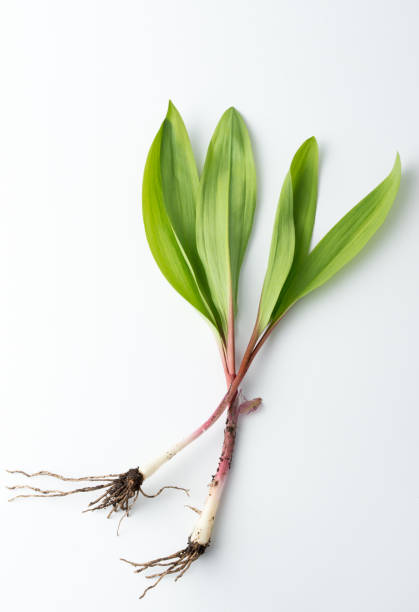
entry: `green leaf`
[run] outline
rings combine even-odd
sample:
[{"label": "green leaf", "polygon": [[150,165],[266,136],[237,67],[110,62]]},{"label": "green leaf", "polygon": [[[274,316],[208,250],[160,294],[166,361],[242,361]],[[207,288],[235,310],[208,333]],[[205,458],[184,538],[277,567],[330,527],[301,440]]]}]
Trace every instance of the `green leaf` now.
[{"label": "green leaf", "polygon": [[199,177],[188,134],[182,119],[179,113],[173,104],[169,101],[169,108],[162,127],[161,156],[160,161],[161,165],[162,185],[165,207],[176,235],[189,259],[195,258],[197,254],[196,243],[196,210],[199,182]]},{"label": "green leaf", "polygon": [[[282,300],[282,296],[287,290],[300,263],[306,256],[309,250],[312,235],[317,203],[318,181],[318,146],[315,138],[311,137],[300,146],[292,161],[289,173],[291,177],[292,186],[294,229],[295,236],[292,266],[288,268],[286,278],[281,280],[276,302],[270,313],[271,317],[270,323],[274,323],[280,315],[279,306]],[[260,323],[266,323],[266,317]],[[274,292],[270,295],[273,299]]]},{"label": "green leaf", "polygon": [[209,146],[200,185],[200,196],[198,202],[196,227],[198,251],[204,266],[212,297],[222,320],[223,331],[227,331],[232,306],[236,307],[239,274],[252,226],[256,201],[256,176],[250,140],[244,121],[234,108],[230,108],[223,115],[215,131]]},{"label": "green leaf", "polygon": [[196,213],[199,185],[199,179],[196,163],[187,131],[180,114],[170,100],[166,117],[163,123],[160,156],[160,160],[162,183],[163,203],[175,234],[193,271],[201,295],[219,330],[221,330],[220,317],[213,302],[203,266],[198,253],[196,241]]},{"label": "green leaf", "polygon": [[316,210],[318,187],[318,146],[315,138],[311,137],[302,144],[295,155],[292,161],[290,170],[292,182],[294,209],[295,237],[295,249],[293,267],[298,265],[305,257],[309,251],[312,235]]},{"label": "green leaf", "polygon": [[294,217],[293,214],[293,194],[291,174],[288,171],[281,192],[277,208],[272,238],[268,265],[263,286],[258,315],[258,329],[260,334],[265,328],[269,322],[282,288],[289,273],[293,261],[295,242]]},{"label": "green leaf", "polygon": [[143,185],[143,217],[147,239],[153,255],[162,273],[175,289],[214,325],[214,320],[212,315],[203,299],[191,266],[177,237],[167,212],[163,195],[161,165],[161,153],[164,125],[162,125],[154,140],[148,155],[144,172]]},{"label": "green leaf", "polygon": [[393,169],[386,179],[381,183],[339,221],[320,242],[301,264],[296,273],[291,284],[278,305],[275,314],[277,318],[299,299],[322,285],[358,254],[384,221],[396,197],[400,182],[401,174],[400,156],[397,154]]}]

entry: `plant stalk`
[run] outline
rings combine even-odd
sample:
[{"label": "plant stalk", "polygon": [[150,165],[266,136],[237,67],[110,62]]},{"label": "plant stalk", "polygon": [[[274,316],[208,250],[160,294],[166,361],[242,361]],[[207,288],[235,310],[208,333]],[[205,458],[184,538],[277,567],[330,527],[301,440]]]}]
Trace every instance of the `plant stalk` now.
[{"label": "plant stalk", "polygon": [[153,474],[162,466],[187,446],[196,440],[216,422],[226,409],[230,408],[237,394],[239,387],[247,372],[256,354],[254,350],[258,337],[257,328],[255,327],[242,361],[236,377],[226,369],[226,379],[229,386],[227,392],[215,410],[209,418],[196,429],[187,436],[178,442],[168,450],[140,468],[141,473],[146,480]]},{"label": "plant stalk", "polygon": [[240,406],[238,401],[233,401],[229,407],[224,434],[223,444],[220,459],[216,473],[213,477],[210,486],[208,495],[202,511],[198,520],[190,537],[190,541],[205,546],[209,544],[217,510],[220,503],[223,492],[231,465],[235,442],[237,424],[240,411]]}]

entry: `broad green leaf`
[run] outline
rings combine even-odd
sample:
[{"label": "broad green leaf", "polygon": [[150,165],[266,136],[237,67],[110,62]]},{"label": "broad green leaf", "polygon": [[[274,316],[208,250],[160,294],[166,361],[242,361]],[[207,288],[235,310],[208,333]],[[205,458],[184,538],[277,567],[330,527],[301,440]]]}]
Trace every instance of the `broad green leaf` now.
[{"label": "broad green leaf", "polygon": [[162,183],[163,203],[175,234],[193,271],[200,293],[217,324],[217,328],[221,330],[220,317],[212,300],[203,266],[198,253],[196,242],[196,212],[199,187],[199,179],[196,163],[187,131],[180,114],[170,100],[166,117],[163,123],[160,156],[160,160]]},{"label": "broad green leaf", "polygon": [[204,266],[213,300],[222,319],[223,331],[227,331],[229,314],[233,304],[236,308],[239,274],[252,226],[256,201],[256,176],[250,140],[244,121],[234,108],[230,108],[223,115],[215,131],[209,146],[200,185],[200,196],[198,202],[196,227],[198,251]]},{"label": "broad green leaf", "polygon": [[165,207],[177,237],[189,259],[195,258],[197,253],[196,244],[196,210],[199,182],[199,177],[188,134],[180,114],[170,101],[169,108],[162,127],[161,156],[161,164],[162,186]]},{"label": "broad green leaf", "polygon": [[258,315],[258,328],[260,334],[265,328],[269,322],[282,288],[289,273],[293,261],[295,242],[295,236],[293,210],[293,192],[291,175],[289,171],[285,179],[281,192],[277,208],[271,244],[267,270],[263,286]]},{"label": "broad green leaf", "polygon": [[146,234],[151,251],[164,276],[177,291],[214,325],[214,320],[208,308],[203,299],[191,267],[176,235],[166,210],[163,194],[161,168],[161,152],[163,129],[163,125],[156,136],[148,155],[144,172],[143,185],[143,216]]},{"label": "broad green leaf", "polygon": [[317,202],[318,182],[318,146],[315,138],[311,137],[300,146],[291,163],[290,171],[293,199],[293,212],[295,236],[295,241],[293,259],[291,267],[288,271],[285,281],[282,282],[277,295],[277,302],[271,310],[271,323],[275,322],[278,311],[278,306],[282,300],[282,296],[287,290],[292,281],[294,274],[298,269],[298,265],[306,256],[309,250],[313,229]]},{"label": "broad green leaf", "polygon": [[393,168],[386,179],[381,183],[339,221],[320,242],[301,264],[296,273],[291,284],[277,307],[276,318],[286,311],[296,301],[315,289],[321,286],[357,255],[381,225],[384,221],[396,197],[400,182],[401,174],[401,165],[398,153]]},{"label": "broad green leaf", "polygon": [[295,249],[293,267],[298,265],[304,257],[308,254],[311,241],[315,217],[317,200],[318,184],[318,146],[315,138],[311,137],[302,144],[295,155],[292,161],[290,170],[292,181],[295,232]]}]

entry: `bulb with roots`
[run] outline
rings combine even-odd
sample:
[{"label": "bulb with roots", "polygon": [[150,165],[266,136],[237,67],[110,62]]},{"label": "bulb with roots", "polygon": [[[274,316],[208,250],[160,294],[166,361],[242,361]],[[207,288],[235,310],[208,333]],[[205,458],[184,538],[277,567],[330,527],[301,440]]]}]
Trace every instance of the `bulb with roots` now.
[{"label": "bulb with roots", "polygon": [[[90,502],[85,512],[109,508],[108,518],[115,512],[122,511],[123,514],[119,523],[117,533],[122,520],[128,516],[140,493],[147,498],[153,498],[159,496],[165,489],[175,489],[183,491],[189,496],[189,490],[182,487],[171,485],[162,487],[154,494],[146,493],[142,487],[144,481],[151,477],[156,471],[204,433],[215,423],[226,410],[231,410],[233,406],[239,406],[238,412],[245,413],[251,412],[257,408],[261,402],[261,398],[256,398],[250,401],[246,400],[239,389],[240,385],[257,350],[252,353],[255,342],[255,332],[254,332],[239,371],[237,375],[230,373],[234,370],[234,358],[232,358],[231,372],[228,369],[223,350],[222,354],[227,386],[227,391],[215,410],[200,426],[175,444],[171,448],[140,468],[132,468],[121,474],[110,474],[102,476],[90,476],[75,478],[67,477],[44,470],[33,473],[29,473],[22,470],[6,470],[12,474],[21,474],[28,478],[40,476],[49,476],[65,482],[88,482],[92,484],[68,491],[45,489],[27,485],[18,485],[6,487],[11,490],[26,489],[34,492],[15,495],[9,501],[19,498],[36,497],[43,498],[62,497],[78,493],[100,491],[100,496]],[[231,346],[234,352],[234,342]]]},{"label": "bulb with roots", "polygon": [[[199,437],[216,422],[223,412],[231,406],[237,395],[238,378],[230,387],[220,403],[210,417],[189,435],[183,438],[168,450],[142,466],[130,469],[124,473],[99,476],[89,476],[76,478],[68,477],[48,471],[41,471],[30,473],[20,470],[7,470],[12,474],[20,474],[28,478],[43,476],[52,477],[61,481],[90,483],[91,484],[67,491],[52,489],[44,489],[27,485],[18,485],[6,487],[11,490],[29,490],[33,493],[22,493],[14,496],[9,501],[21,498],[35,497],[42,498],[63,497],[78,493],[100,492],[99,497],[91,501],[84,512],[89,512],[109,508],[108,519],[113,513],[121,511],[123,514],[118,525],[118,533],[121,520],[128,516],[138,498],[139,494],[147,498],[155,498],[168,489],[174,489],[182,491],[189,495],[189,490],[179,486],[169,485],[162,487],[155,493],[151,494],[144,491],[143,484],[148,479],[167,462]],[[248,401],[239,393],[243,413],[253,410],[260,402],[260,398]]]},{"label": "bulb with roots", "polygon": [[148,591],[155,588],[165,576],[175,575],[175,582],[184,575],[195,561],[206,551],[209,545],[216,515],[231,464],[235,441],[237,424],[239,415],[251,412],[261,404],[261,398],[257,399],[240,403],[238,399],[229,407],[224,436],[223,446],[216,474],[212,478],[205,504],[190,536],[186,547],[170,555],[154,559],[144,563],[138,563],[124,559],[120,559],[133,566],[136,573],[140,573],[149,570],[153,571],[145,577],[155,581],[146,588],[139,599],[144,597]]},{"label": "bulb with roots", "polygon": [[143,483],[166,463],[205,432],[208,428],[214,424],[232,401],[228,391],[224,398],[210,417],[199,427],[186,437],[182,439],[165,452],[158,455],[140,468],[133,468],[122,474],[110,474],[102,476],[90,476],[75,478],[69,477],[43,470],[34,473],[30,473],[20,470],[7,470],[12,474],[21,474],[28,478],[43,476],[52,477],[64,482],[88,482],[92,484],[67,491],[52,489],[41,489],[37,487],[26,485],[18,485],[6,487],[11,490],[20,490],[25,489],[33,492],[15,495],[9,501],[20,498],[37,497],[41,498],[62,497],[78,493],[101,491],[99,497],[90,502],[85,512],[109,508],[108,519],[114,512],[123,511],[122,519],[128,516],[139,495],[149,498],[154,498],[160,495],[165,489],[174,489],[183,491],[189,496],[189,490],[182,487],[171,485],[162,487],[154,494],[146,493],[143,488]]},{"label": "bulb with roots", "polygon": [[118,533],[121,520],[128,516],[140,493],[147,498],[153,498],[159,496],[165,489],[175,489],[183,491],[189,496],[189,489],[172,485],[162,487],[154,494],[145,493],[142,486],[145,479],[144,473],[137,467],[120,474],[110,474],[102,476],[89,476],[77,478],[67,477],[47,471],[42,471],[30,473],[20,470],[6,470],[10,473],[23,475],[29,478],[40,476],[49,476],[65,482],[89,482],[93,484],[66,491],[51,489],[43,489],[27,485],[18,485],[6,487],[10,490],[24,489],[34,491],[31,493],[19,494],[13,497],[9,501],[20,498],[35,497],[45,498],[62,497],[78,493],[91,493],[96,491],[100,492],[99,497],[91,501],[83,512],[89,512],[104,509],[110,509],[107,516],[108,519],[115,512],[121,511],[123,514],[118,525]]}]

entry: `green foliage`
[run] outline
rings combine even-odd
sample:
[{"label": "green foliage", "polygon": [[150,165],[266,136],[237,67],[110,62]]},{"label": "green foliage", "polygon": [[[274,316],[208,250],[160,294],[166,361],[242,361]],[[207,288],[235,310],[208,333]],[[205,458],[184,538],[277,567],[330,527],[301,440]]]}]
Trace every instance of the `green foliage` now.
[{"label": "green foliage", "polygon": [[225,112],[217,126],[209,146],[200,185],[196,223],[198,251],[204,266],[213,300],[221,317],[224,331],[227,329],[231,307],[236,307],[239,276],[241,266],[252,226],[256,201],[256,174],[250,140],[244,121],[233,107]]},{"label": "green foliage", "polygon": [[[170,102],[167,115],[151,147],[145,167],[143,186],[143,215],[147,238],[153,255],[163,274],[176,290],[208,320],[225,346],[232,313],[236,308],[240,270],[252,227],[256,201],[256,175],[250,139],[244,121],[234,108],[228,109],[218,123],[209,146],[201,179],[199,177],[189,138],[181,116]],[[269,258],[258,311],[257,328],[259,334],[274,324],[295,302],[327,281],[358,254],[384,221],[396,197],[401,177],[401,166],[398,154],[390,175],[338,222],[310,253],[318,190],[318,147],[314,136],[303,143],[294,157],[282,188],[276,213]]]},{"label": "green foliage", "polygon": [[198,185],[198,176],[188,137],[182,121],[174,107],[170,103],[168,114],[154,140],[148,155],[143,177],[143,217],[147,239],[152,253],[163,274],[176,290],[189,302],[219,331],[219,325],[212,305],[205,297],[207,292],[206,281],[196,250],[195,233],[195,216]]},{"label": "green foliage", "polygon": [[302,144],[293,158],[290,169],[292,181],[294,208],[295,240],[295,248],[293,265],[295,268],[308,253],[310,246],[314,223],[317,203],[318,183],[318,146],[315,138],[311,137]]},{"label": "green foliage", "polygon": [[275,313],[275,319],[282,315],[293,303],[325,283],[358,254],[382,224],[391,208],[398,191],[401,175],[401,166],[399,154],[397,155],[393,168],[388,177],[353,208],[332,228],[313,250],[298,266],[286,291],[280,300]]},{"label": "green foliage", "polygon": [[271,323],[275,322],[281,314],[279,307],[280,301],[280,292],[285,293],[302,260],[306,257],[309,251],[315,218],[317,204],[318,182],[318,146],[315,138],[311,137],[302,144],[296,153],[291,163],[290,171],[293,195],[293,213],[295,240],[292,265],[286,280],[282,282],[277,295],[278,299],[271,313]]},{"label": "green foliage", "polygon": [[160,154],[160,160],[164,205],[174,231],[188,258],[194,262],[197,256],[195,223],[196,217],[196,206],[199,183],[198,171],[187,131],[179,113],[170,101],[168,111],[162,126],[162,138]]},{"label": "green foliage", "polygon": [[267,326],[293,262],[295,242],[295,238],[293,208],[293,192],[291,175],[289,171],[286,177],[282,188],[277,208],[271,244],[269,259],[260,302],[258,316],[258,328],[260,333]]}]

